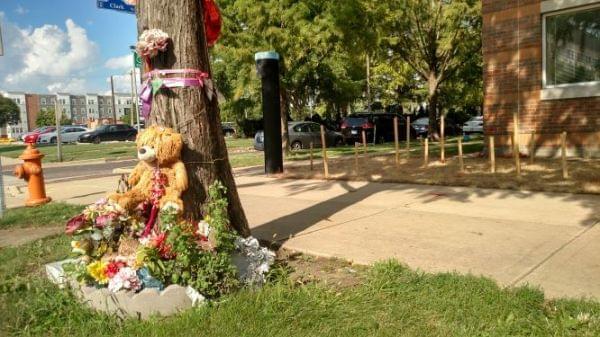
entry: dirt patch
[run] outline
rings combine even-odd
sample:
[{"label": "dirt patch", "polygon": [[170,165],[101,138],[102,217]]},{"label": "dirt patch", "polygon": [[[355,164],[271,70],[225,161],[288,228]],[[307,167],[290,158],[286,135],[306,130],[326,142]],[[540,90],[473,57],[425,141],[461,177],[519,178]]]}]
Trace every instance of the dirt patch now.
[{"label": "dirt patch", "polygon": [[277,250],[277,264],[285,266],[290,272],[289,278],[293,283],[302,285],[312,283],[318,283],[340,289],[357,286],[363,282],[365,274],[368,269],[367,266],[353,264],[347,261],[341,259],[317,257],[291,251],[284,249]]},{"label": "dirt patch", "polygon": [[[490,173],[490,165],[488,159],[477,155],[464,158],[465,172],[460,172],[458,157],[450,157],[444,164],[432,157],[428,165],[424,166],[423,158],[414,156],[407,160],[404,156],[396,166],[394,155],[369,156],[365,158],[361,154],[356,167],[354,157],[346,158],[338,158],[329,161],[329,178],[336,180],[347,180],[385,182],[410,183],[436,185],[459,186],[540,191],[600,194],[600,159],[572,159],[568,161],[569,179],[563,179],[561,161],[557,159],[536,159],[532,165],[527,158],[521,160],[522,176],[517,178],[515,164],[513,158],[497,158],[496,162],[497,166],[496,173]],[[323,166],[321,161],[315,162],[314,170],[310,171],[310,165],[302,164],[288,165],[283,177],[288,178],[324,179]]]},{"label": "dirt patch", "polygon": [[33,241],[49,236],[61,233],[64,231],[64,226],[59,227],[51,227],[29,228],[21,228],[5,230],[0,230],[0,247],[17,246]]}]

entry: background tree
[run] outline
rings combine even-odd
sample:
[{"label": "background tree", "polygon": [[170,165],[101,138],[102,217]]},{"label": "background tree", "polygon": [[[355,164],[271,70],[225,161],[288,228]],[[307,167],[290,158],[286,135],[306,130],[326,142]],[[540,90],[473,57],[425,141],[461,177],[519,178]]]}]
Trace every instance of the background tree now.
[{"label": "background tree", "polygon": [[[36,124],[38,127],[45,126],[56,126],[56,119],[55,110],[52,108],[40,111],[37,116],[36,120]],[[68,118],[66,114],[62,112],[61,121],[61,125],[72,125],[72,120]]]},{"label": "background tree", "polygon": [[366,32],[361,0],[350,0],[341,2],[310,0],[269,0],[257,2],[250,0],[225,0],[220,2],[224,17],[224,35],[213,51],[216,78],[220,79],[217,84],[227,101],[227,107],[233,110],[238,119],[246,114],[259,115],[260,89],[253,58],[255,52],[265,50],[276,50],[282,57],[281,99],[283,120],[289,115],[295,119],[304,119],[309,112],[307,108],[309,101],[319,104],[330,117],[344,110],[359,96],[364,85],[364,63],[357,58],[358,43],[356,37]]},{"label": "background tree", "polygon": [[19,123],[20,119],[20,110],[17,104],[13,100],[0,95],[0,126],[5,126],[8,124],[15,124]]},{"label": "background tree", "polygon": [[427,98],[429,109],[429,124],[430,135],[437,135],[440,88],[442,84],[454,76],[459,69],[464,66],[463,62],[465,58],[481,52],[480,36],[481,32],[481,2],[477,0],[458,0],[454,1],[436,0],[392,0],[380,3],[379,11],[387,13],[382,17],[381,24],[386,32],[383,41],[393,54],[405,61],[427,84]]},{"label": "background tree", "polygon": [[[184,144],[182,159],[186,167],[190,182],[188,190],[184,193],[183,198],[186,218],[191,221],[199,220],[202,207],[207,197],[209,187],[215,180],[220,180],[227,189],[228,214],[231,225],[242,235],[246,236],[250,234],[247,222],[236,187],[231,168],[222,129],[217,97],[213,91],[209,94],[207,89],[195,87],[163,89],[154,96],[150,123],[170,127],[183,134]],[[204,29],[203,19],[202,2],[197,0],[138,0],[137,10],[139,34],[146,29],[159,28],[169,35],[172,41],[166,52],[152,59],[152,66],[156,69],[198,69],[212,75]]]}]

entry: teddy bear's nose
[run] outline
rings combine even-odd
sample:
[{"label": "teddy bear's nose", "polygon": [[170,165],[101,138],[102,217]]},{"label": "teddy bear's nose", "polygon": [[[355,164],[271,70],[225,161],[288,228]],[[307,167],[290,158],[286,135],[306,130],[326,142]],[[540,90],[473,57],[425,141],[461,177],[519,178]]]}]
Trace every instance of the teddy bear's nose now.
[{"label": "teddy bear's nose", "polygon": [[140,148],[138,152],[143,155],[144,154],[146,153],[146,149],[144,148]]}]

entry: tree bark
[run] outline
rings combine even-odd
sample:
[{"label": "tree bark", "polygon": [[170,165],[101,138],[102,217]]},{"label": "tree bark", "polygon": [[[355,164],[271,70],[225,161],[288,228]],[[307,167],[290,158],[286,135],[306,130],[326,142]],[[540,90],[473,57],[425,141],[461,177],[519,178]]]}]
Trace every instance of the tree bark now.
[{"label": "tree bark", "polygon": [[290,151],[289,136],[288,124],[289,108],[289,103],[287,93],[283,87],[280,91],[280,104],[281,116],[282,138],[282,149],[285,156],[289,155]]},{"label": "tree bark", "polygon": [[[219,179],[227,189],[228,213],[231,226],[241,235],[248,236],[250,232],[237,190],[231,168],[222,129],[216,93],[210,100],[206,90],[197,86],[171,89],[162,89],[154,96],[150,123],[173,128],[182,134],[184,141],[182,159],[186,167],[189,179],[189,188],[183,195],[185,218],[191,221],[200,221],[202,206],[206,200],[209,186]],[[205,36],[201,0],[139,0],[137,6],[138,30],[140,34],[146,29],[161,29],[169,35],[171,40],[167,51],[152,59],[153,69],[196,69],[211,74],[208,51]]]},{"label": "tree bark", "polygon": [[430,73],[428,80],[428,98],[429,110],[428,117],[429,115],[428,138],[434,140],[439,138],[439,130],[437,121],[438,99],[438,88],[437,77],[435,73]]}]

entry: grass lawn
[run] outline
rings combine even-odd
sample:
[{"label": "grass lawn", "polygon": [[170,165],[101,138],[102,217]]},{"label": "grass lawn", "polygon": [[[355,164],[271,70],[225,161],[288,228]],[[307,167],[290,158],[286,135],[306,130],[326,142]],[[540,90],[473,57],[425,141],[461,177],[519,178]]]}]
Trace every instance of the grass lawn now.
[{"label": "grass lawn", "polygon": [[243,290],[208,306],[191,310],[169,318],[155,318],[148,321],[124,320],[93,312],[77,302],[73,294],[58,289],[43,277],[42,264],[64,258],[68,255],[69,239],[63,235],[35,242],[21,247],[0,249],[0,336],[141,336],[145,337],[160,336],[218,336],[273,337],[303,336],[523,336],[600,336],[600,303],[578,300],[546,301],[542,292],[528,287],[501,289],[490,279],[452,274],[429,274],[413,271],[395,262],[380,263],[371,268],[359,269],[360,283],[343,288],[316,280],[307,284],[291,282],[284,276],[277,282],[258,290]]},{"label": "grass lawn", "polygon": [[82,211],[84,207],[82,206],[63,203],[53,203],[55,202],[37,207],[23,207],[8,209],[0,220],[0,230],[7,229],[29,227],[38,227],[61,226],[65,224],[68,219]]},{"label": "grass lawn", "polygon": [[[69,161],[95,159],[133,159],[136,155],[134,142],[113,142],[112,143],[90,144],[66,144],[62,145],[63,161]],[[238,139],[228,138],[226,141],[229,151],[233,153],[247,151],[252,148],[253,139]],[[8,144],[6,145],[0,145],[0,155],[12,158],[18,158],[22,153],[26,145]],[[44,146],[37,147],[45,155],[44,162],[57,162],[57,153],[56,146]]]}]

